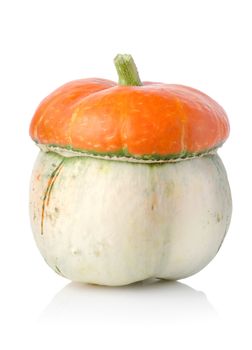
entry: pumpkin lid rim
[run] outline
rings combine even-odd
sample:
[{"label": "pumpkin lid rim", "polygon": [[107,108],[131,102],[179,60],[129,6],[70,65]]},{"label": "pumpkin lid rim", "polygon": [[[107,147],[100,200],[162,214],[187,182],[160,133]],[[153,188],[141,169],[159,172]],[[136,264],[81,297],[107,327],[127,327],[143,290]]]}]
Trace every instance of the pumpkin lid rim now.
[{"label": "pumpkin lid rim", "polygon": [[119,155],[115,153],[111,152],[110,154],[106,153],[102,153],[96,152],[71,149],[70,147],[64,147],[56,145],[51,145],[36,143],[36,144],[40,149],[41,151],[46,153],[49,152],[55,153],[62,156],[66,158],[80,157],[84,157],[98,159],[103,160],[125,162],[133,163],[152,164],[177,163],[176,162],[200,158],[210,155],[217,154],[218,149],[223,146],[220,143],[218,146],[211,149],[196,153],[188,153],[177,155],[166,155],[166,156],[154,154],[152,155],[147,154],[145,155],[135,155],[131,154],[125,155]]}]

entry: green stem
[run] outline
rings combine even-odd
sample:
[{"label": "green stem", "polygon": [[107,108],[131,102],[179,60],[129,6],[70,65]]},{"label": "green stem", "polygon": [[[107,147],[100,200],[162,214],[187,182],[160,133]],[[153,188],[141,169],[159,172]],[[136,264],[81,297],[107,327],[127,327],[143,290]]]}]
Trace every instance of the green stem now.
[{"label": "green stem", "polygon": [[118,74],[119,80],[119,85],[134,86],[141,86],[142,84],[134,61],[131,55],[125,54],[119,54],[115,57],[114,62]]}]

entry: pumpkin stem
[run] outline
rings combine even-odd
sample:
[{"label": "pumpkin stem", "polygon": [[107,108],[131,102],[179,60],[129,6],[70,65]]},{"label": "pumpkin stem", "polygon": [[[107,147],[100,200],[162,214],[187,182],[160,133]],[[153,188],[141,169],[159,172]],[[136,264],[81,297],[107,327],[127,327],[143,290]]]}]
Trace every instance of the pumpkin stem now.
[{"label": "pumpkin stem", "polygon": [[125,54],[119,54],[115,57],[114,62],[118,74],[119,80],[119,85],[130,86],[141,86],[142,84],[134,61],[131,55]]}]

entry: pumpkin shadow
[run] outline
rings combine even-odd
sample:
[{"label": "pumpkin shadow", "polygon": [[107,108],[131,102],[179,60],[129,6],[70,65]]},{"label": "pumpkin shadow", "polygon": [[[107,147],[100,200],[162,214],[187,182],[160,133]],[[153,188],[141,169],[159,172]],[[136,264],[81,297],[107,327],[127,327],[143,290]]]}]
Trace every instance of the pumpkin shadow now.
[{"label": "pumpkin shadow", "polygon": [[181,323],[209,321],[218,319],[218,315],[207,299],[205,294],[190,287],[180,282],[157,280],[149,280],[122,287],[108,287],[71,282],[58,292],[39,317],[38,323],[77,324],[81,325],[101,324],[105,325],[114,324],[160,324],[172,324]]}]

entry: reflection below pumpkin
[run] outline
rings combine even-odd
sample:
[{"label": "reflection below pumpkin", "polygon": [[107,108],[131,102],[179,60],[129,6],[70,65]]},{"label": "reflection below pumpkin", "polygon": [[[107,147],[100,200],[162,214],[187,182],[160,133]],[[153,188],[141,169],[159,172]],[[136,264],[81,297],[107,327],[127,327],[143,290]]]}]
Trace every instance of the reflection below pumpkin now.
[{"label": "reflection below pumpkin", "polygon": [[153,279],[122,287],[107,287],[95,285],[90,285],[71,282],[64,287],[53,299],[50,304],[46,307],[39,319],[39,323],[46,324],[54,323],[66,325],[75,323],[80,325],[101,324],[105,326],[110,324],[147,324],[173,324],[187,322],[215,321],[218,317],[217,313],[207,299],[205,294],[179,282],[171,282]]}]

